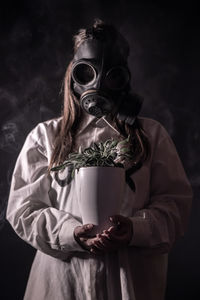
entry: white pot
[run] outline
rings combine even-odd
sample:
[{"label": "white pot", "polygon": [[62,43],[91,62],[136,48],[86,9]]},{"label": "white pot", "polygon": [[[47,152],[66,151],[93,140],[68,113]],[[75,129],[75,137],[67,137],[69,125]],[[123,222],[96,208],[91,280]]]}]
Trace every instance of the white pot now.
[{"label": "white pot", "polygon": [[80,211],[82,216],[82,220],[83,224],[91,223],[96,225],[92,233],[99,233],[106,229],[111,225],[109,221],[109,216],[115,215],[120,213],[120,208],[123,197],[125,184],[125,172],[123,168],[109,167],[85,167],[78,170],[75,175],[77,193]]}]

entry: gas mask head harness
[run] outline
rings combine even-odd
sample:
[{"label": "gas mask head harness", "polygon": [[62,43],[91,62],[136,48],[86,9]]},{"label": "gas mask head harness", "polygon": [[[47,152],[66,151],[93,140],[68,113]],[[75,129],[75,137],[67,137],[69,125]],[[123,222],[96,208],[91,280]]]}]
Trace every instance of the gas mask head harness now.
[{"label": "gas mask head harness", "polygon": [[71,87],[76,95],[80,100],[81,107],[88,113],[97,117],[98,118],[109,114],[116,115],[118,119],[124,121],[129,124],[132,125],[141,108],[142,103],[140,99],[130,93],[130,73],[127,64],[127,58],[122,53],[119,46],[115,45],[110,46],[105,42],[94,38],[90,38],[82,42],[75,54],[72,65],[71,82]]}]

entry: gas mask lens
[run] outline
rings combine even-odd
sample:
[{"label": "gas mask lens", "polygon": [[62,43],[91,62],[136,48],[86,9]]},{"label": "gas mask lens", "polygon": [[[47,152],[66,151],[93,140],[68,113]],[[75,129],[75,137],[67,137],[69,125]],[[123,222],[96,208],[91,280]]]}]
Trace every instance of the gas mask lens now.
[{"label": "gas mask lens", "polygon": [[130,79],[130,75],[128,69],[124,67],[120,66],[117,66],[112,68],[107,72],[105,77],[100,79],[97,78],[97,73],[95,69],[91,64],[84,62],[79,62],[79,63],[75,65],[72,71],[72,77],[75,82],[82,86],[85,86],[90,85],[97,80],[103,80],[105,85],[111,90],[121,90],[126,86]]},{"label": "gas mask lens", "polygon": [[77,64],[76,64],[73,69],[72,73],[72,77],[74,81],[81,85],[85,85],[90,84],[96,79],[96,72],[93,66],[87,63],[81,62]]},{"label": "gas mask lens", "polygon": [[130,79],[130,75],[128,69],[125,68],[121,66],[116,66],[118,67],[114,67],[107,72],[106,77],[106,84],[109,89],[114,90],[120,90],[124,88],[126,86]]}]

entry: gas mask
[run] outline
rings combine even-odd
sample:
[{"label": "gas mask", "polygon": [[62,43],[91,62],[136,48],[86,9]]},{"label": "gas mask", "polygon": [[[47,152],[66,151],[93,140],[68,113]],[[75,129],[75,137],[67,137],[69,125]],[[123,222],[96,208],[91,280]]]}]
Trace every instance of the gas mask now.
[{"label": "gas mask", "polygon": [[130,94],[130,73],[127,64],[127,60],[121,53],[119,47],[114,47],[110,48],[104,43],[96,39],[88,39],[81,44],[76,52],[73,60],[71,78],[71,82],[72,88],[75,94],[80,100],[81,107],[88,113],[97,117],[98,118],[109,114],[116,115],[118,119],[126,122],[131,125],[134,123],[135,118],[139,112],[141,107],[141,101]]}]

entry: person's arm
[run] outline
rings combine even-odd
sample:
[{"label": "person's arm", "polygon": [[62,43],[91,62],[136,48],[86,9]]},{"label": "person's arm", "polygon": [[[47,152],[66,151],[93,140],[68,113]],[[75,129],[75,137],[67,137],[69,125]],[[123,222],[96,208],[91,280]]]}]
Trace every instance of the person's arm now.
[{"label": "person's arm", "polygon": [[35,130],[29,134],[18,158],[16,164],[13,174],[7,210],[7,219],[10,223],[18,235],[24,240],[30,244],[35,248],[47,254],[63,259],[64,259],[70,251],[85,251],[74,238],[74,229],[82,224],[70,214],[58,209],[54,208],[51,203],[49,196],[49,192],[51,184],[51,177],[47,171],[48,163],[46,155],[44,150],[38,142],[36,138],[37,135]]},{"label": "person's arm", "polygon": [[153,250],[161,252],[169,252],[169,251],[176,240],[184,234],[188,223],[192,199],[192,190],[187,178],[173,142],[166,132],[164,128],[161,129],[164,131],[164,137],[158,140],[154,149],[151,170],[150,193],[150,202],[144,209],[140,210],[131,218],[133,226],[133,236],[130,244],[147,250]]}]

